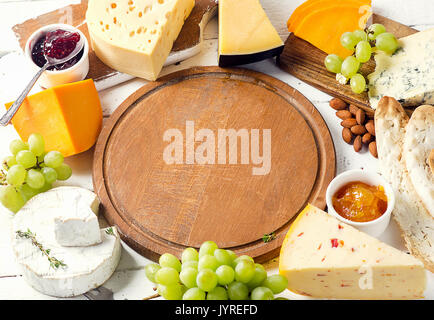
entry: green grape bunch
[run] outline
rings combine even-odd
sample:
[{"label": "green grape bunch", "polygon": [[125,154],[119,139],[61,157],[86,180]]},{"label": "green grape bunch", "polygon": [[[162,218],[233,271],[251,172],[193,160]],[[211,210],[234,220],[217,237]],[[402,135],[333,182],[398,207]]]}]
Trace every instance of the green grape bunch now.
[{"label": "green grape bunch", "polygon": [[353,92],[359,94],[365,91],[367,86],[365,77],[359,72],[362,65],[370,60],[372,55],[375,51],[379,50],[391,55],[398,49],[399,45],[395,36],[391,33],[386,32],[386,28],[381,24],[373,24],[364,30],[356,30],[353,32],[347,32],[343,33],[340,39],[341,45],[345,48],[353,52],[353,55],[349,56],[344,59],[335,54],[330,54],[325,58],[324,63],[326,69],[330,72],[337,74],[337,78],[342,84],[350,81],[350,85]]},{"label": "green grape bunch", "polygon": [[52,184],[58,180],[66,180],[70,178],[72,174],[72,170],[64,161],[63,155],[57,151],[52,151],[46,152],[44,138],[39,134],[35,133],[30,135],[27,142],[17,139],[10,142],[9,149],[12,154],[4,159],[0,173],[0,202],[8,209],[15,213],[19,211],[24,204],[34,196],[38,194],[52,189]]},{"label": "green grape bunch", "polygon": [[220,249],[214,241],[206,241],[200,247],[199,252],[193,248],[186,248],[181,255],[181,261],[175,256],[169,253],[161,255],[158,263],[152,263],[145,266],[145,273],[148,280],[156,284],[158,294],[168,300],[274,300],[283,298],[275,298],[276,294],[283,292],[288,287],[288,280],[282,275],[268,275],[263,266],[255,262],[250,256],[244,255],[238,256],[231,250]]}]

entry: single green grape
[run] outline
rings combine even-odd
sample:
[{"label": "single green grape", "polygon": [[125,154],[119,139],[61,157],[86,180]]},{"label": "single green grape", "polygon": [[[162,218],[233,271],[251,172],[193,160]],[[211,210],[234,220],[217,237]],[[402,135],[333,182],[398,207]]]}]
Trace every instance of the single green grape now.
[{"label": "single green grape", "polygon": [[54,169],[49,167],[45,167],[41,169],[41,172],[44,177],[46,182],[52,184],[50,183],[54,183],[57,179],[58,178],[57,171]]},{"label": "single green grape", "polygon": [[340,41],[343,47],[349,50],[353,51],[359,40],[353,32],[346,32],[341,35]]},{"label": "single green grape", "polygon": [[32,188],[35,189],[39,189],[43,187],[45,183],[45,179],[42,173],[35,169],[30,169],[27,173],[26,179],[26,183]]},{"label": "single green grape", "polygon": [[343,61],[342,65],[341,72],[346,78],[350,78],[354,75],[356,74],[359,69],[360,65],[360,62],[353,56],[349,56]]},{"label": "single green grape", "polygon": [[182,298],[182,289],[180,283],[175,283],[177,284],[167,285],[163,285],[159,284],[157,289],[159,294],[164,298],[167,300],[181,300]]},{"label": "single green grape", "polygon": [[175,284],[179,282],[179,276],[178,272],[174,268],[168,267],[162,267],[162,268],[158,270],[155,274],[155,279],[156,283],[164,285],[171,285]]},{"label": "single green grape", "polygon": [[388,54],[392,54],[397,50],[399,45],[397,40],[395,36],[391,33],[385,32],[377,36],[376,41],[376,45],[377,49],[383,51]]},{"label": "single green grape", "polygon": [[39,193],[38,190],[31,188],[28,184],[24,184],[20,186],[18,190],[25,202],[26,202]]},{"label": "single green grape", "polygon": [[189,267],[184,269],[180,272],[179,277],[182,283],[188,288],[192,288],[197,286],[196,279],[196,278],[198,274],[198,270],[194,268]]},{"label": "single green grape", "polygon": [[366,86],[366,81],[364,77],[364,76],[359,73],[358,73],[351,77],[350,81],[350,85],[353,92],[359,94],[363,92],[365,90]]},{"label": "single green grape", "polygon": [[265,270],[264,266],[258,263],[255,263],[255,267],[258,268],[260,268],[265,271]]},{"label": "single green grape", "polygon": [[215,250],[219,247],[217,245],[215,242],[211,241],[206,241],[204,242],[203,242],[199,250],[199,258],[204,255],[213,255]]},{"label": "single green grape", "polygon": [[255,264],[251,261],[244,259],[237,264],[235,268],[235,280],[244,283],[248,283],[253,277],[255,273]]},{"label": "single green grape", "polygon": [[226,289],[222,287],[218,286],[217,287],[212,290],[213,291],[208,292],[207,296],[207,300],[228,300],[228,295]]},{"label": "single green grape", "polygon": [[151,282],[156,283],[156,281],[155,276],[159,269],[160,271],[161,267],[160,265],[155,263],[150,263],[152,264],[147,264],[144,269],[145,269],[145,274],[146,276]]},{"label": "single green grape", "polygon": [[358,42],[362,41],[366,41],[368,40],[368,36],[367,36],[366,32],[365,32],[362,30],[356,30],[354,31],[353,32],[354,36],[357,38]]},{"label": "single green grape", "polygon": [[233,267],[235,268],[238,263],[244,260],[250,260],[248,261],[254,262],[253,258],[249,257],[251,256],[246,255],[242,255],[240,256],[235,259],[234,260],[232,264]]},{"label": "single green grape", "polygon": [[29,136],[28,141],[29,150],[35,154],[35,156],[40,156],[44,153],[45,149],[45,143],[43,138],[40,134],[34,133]]},{"label": "single green grape", "polygon": [[364,63],[370,60],[372,52],[372,48],[368,41],[362,41],[358,43],[356,47],[356,58],[359,62]]},{"label": "single green grape", "polygon": [[186,248],[182,253],[181,259],[182,263],[184,263],[188,261],[198,261],[199,259],[199,255],[196,249],[189,247],[191,248]]},{"label": "single green grape", "polygon": [[217,260],[219,265],[231,265],[233,260],[231,256],[226,250],[222,249],[216,249],[214,252],[214,256]]},{"label": "single green grape", "polygon": [[38,189],[38,193],[43,193],[51,189],[52,189],[52,184],[46,182],[42,188]]},{"label": "single green grape", "polygon": [[169,267],[174,269],[178,272],[182,271],[181,270],[181,263],[177,258],[177,257],[172,254],[168,253],[164,253],[166,254],[161,255],[159,259],[159,263],[161,267]]},{"label": "single green grape", "polygon": [[249,296],[249,290],[247,286],[243,283],[235,281],[228,285],[227,291],[230,300],[247,300]]},{"label": "single green grape", "polygon": [[272,291],[269,288],[265,287],[257,287],[252,291],[251,295],[251,299],[254,300],[272,300],[274,299],[274,295]]},{"label": "single green grape", "polygon": [[376,39],[378,36],[379,35],[386,32],[386,29],[384,25],[375,23],[377,24],[372,24],[368,29],[368,36],[369,40],[376,40]]},{"label": "single green grape", "polygon": [[202,269],[204,270],[200,270],[198,274],[196,279],[197,285],[201,290],[208,292],[212,290],[216,287],[218,283],[218,279],[217,276],[213,270],[209,269]]},{"label": "single green grape", "polygon": [[195,288],[191,288],[187,290],[184,294],[182,298],[184,300],[205,300],[205,295],[206,295],[204,291],[196,287]]},{"label": "single green grape", "polygon": [[247,283],[247,286],[251,292],[254,288],[255,288],[260,286],[264,281],[267,277],[267,273],[263,267],[262,266],[260,267],[256,265],[255,266],[255,271],[254,275],[251,280]]},{"label": "single green grape", "polygon": [[214,271],[219,267],[219,263],[216,258],[212,255],[206,254],[208,255],[204,255],[199,258],[198,267],[198,269],[199,271],[205,269],[210,269]]},{"label": "single green grape", "polygon": [[335,54],[330,54],[325,58],[324,62],[326,69],[331,72],[336,73],[336,74],[341,72],[341,68],[343,60],[337,55]]},{"label": "single green grape", "polygon": [[5,158],[4,161],[6,164],[8,168],[12,167],[12,166],[17,164],[15,156],[9,156]]},{"label": "single green grape", "polygon": [[232,261],[233,262],[237,257],[236,253],[234,251],[227,249],[226,251],[229,255]]},{"label": "single green grape", "polygon": [[286,289],[288,285],[288,281],[287,278],[281,275],[270,275],[262,284],[262,286],[265,287],[269,288],[274,294],[278,294],[282,292]]},{"label": "single green grape", "polygon": [[52,168],[56,168],[60,166],[63,163],[64,159],[63,155],[60,152],[56,151],[49,151],[44,157],[44,161],[45,165]]},{"label": "single green grape", "polygon": [[183,269],[191,267],[192,268],[198,269],[198,261],[188,261],[184,263],[183,262],[181,268],[183,271]]},{"label": "single green grape", "polygon": [[61,165],[53,169],[56,171],[57,175],[57,179],[62,181],[67,180],[72,176],[72,170],[70,166],[64,163],[61,164]]},{"label": "single green grape", "polygon": [[21,140],[17,139],[16,140],[12,140],[10,143],[9,148],[12,154],[15,156],[17,155],[19,151],[26,150],[28,150],[29,149],[27,144]]},{"label": "single green grape", "polygon": [[36,157],[31,151],[27,150],[22,150],[17,153],[16,158],[17,163],[21,165],[26,169],[33,167],[36,165],[36,161],[37,161]]},{"label": "single green grape", "polygon": [[0,189],[0,201],[3,205],[5,207],[14,213],[18,212],[25,203],[25,202],[23,198],[16,190],[13,186],[9,185],[7,186],[1,186]]},{"label": "single green grape", "polygon": [[8,173],[7,171],[6,179],[9,184],[13,186],[19,186],[23,184],[25,180],[27,172],[23,166],[19,164],[18,164],[9,168]]},{"label": "single green grape", "polygon": [[235,272],[233,268],[227,265],[222,265],[217,268],[216,273],[218,279],[218,283],[221,285],[227,285],[234,281],[235,277]]}]

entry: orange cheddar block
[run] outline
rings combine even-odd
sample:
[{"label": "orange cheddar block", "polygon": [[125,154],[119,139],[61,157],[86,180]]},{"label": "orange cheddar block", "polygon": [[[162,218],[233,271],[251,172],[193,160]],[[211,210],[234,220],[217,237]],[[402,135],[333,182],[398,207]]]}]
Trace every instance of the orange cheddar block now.
[{"label": "orange cheddar block", "polygon": [[[46,150],[56,150],[62,153],[65,157],[74,155],[85,151],[91,148],[96,141],[102,126],[102,109],[98,94],[92,79],[82,81],[63,85],[48,89],[27,97],[18,111],[12,120],[12,123],[23,141],[27,141],[28,137],[33,133],[39,133],[44,137]],[[13,102],[6,104],[6,109],[10,108]]]}]

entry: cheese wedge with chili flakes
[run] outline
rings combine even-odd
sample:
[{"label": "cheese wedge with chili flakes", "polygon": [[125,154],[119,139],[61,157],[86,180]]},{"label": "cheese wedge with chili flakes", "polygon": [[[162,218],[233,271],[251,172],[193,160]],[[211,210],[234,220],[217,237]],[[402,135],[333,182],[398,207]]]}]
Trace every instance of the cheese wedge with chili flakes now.
[{"label": "cheese wedge with chili flakes", "polygon": [[415,299],[422,298],[426,287],[426,272],[421,262],[412,256],[396,249],[342,222],[323,211],[309,204],[293,223],[282,245],[279,262],[279,272],[288,279],[288,289],[292,292],[317,298],[346,299]]}]

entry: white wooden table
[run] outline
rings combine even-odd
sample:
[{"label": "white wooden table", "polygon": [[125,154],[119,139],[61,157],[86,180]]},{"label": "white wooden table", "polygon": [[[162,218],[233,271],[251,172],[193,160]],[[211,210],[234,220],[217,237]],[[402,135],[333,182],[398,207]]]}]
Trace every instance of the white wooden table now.
[{"label": "white wooden table", "polygon": [[[43,13],[74,3],[80,0],[0,0],[0,56],[5,52],[13,51],[0,59],[0,105],[15,99],[32,75],[25,63],[17,42],[11,30],[12,26]],[[377,162],[366,149],[356,155],[353,148],[342,141],[339,120],[328,104],[331,97],[280,70],[275,64],[274,60],[271,59],[244,67],[265,73],[284,81],[304,94],[317,108],[325,120],[333,137],[337,158],[337,173],[356,168],[362,168],[377,171]],[[37,292],[26,284],[14,259],[10,244],[10,229],[13,215],[0,205],[0,299],[56,299]],[[104,286],[112,290],[116,299],[141,299],[153,294],[152,284],[146,279],[143,267],[150,261],[123,244],[122,258],[117,270]],[[403,0],[373,0],[374,11],[420,30],[434,27],[434,1],[428,0],[407,1]],[[163,74],[199,65],[217,65],[218,29],[217,19],[215,17],[208,25],[205,32],[202,53],[177,65],[167,67],[163,70]],[[109,116],[126,97],[147,82],[138,78],[99,92],[105,119]],[[304,0],[260,0],[266,11],[284,41],[287,37],[286,22],[292,11]],[[93,155],[93,149],[87,152],[67,159],[66,162],[73,168],[73,177],[64,184],[84,187],[92,190],[91,170]],[[8,146],[10,141],[18,137],[12,126],[0,127],[0,160],[9,154]],[[381,236],[381,240],[401,250],[406,250],[393,220],[385,233]],[[429,283],[425,298],[434,299],[434,275],[429,273]],[[277,273],[277,258],[266,264],[269,273]],[[297,298],[286,293],[281,296]],[[36,85],[33,93],[41,89]],[[74,299],[86,299],[83,295]]]}]

